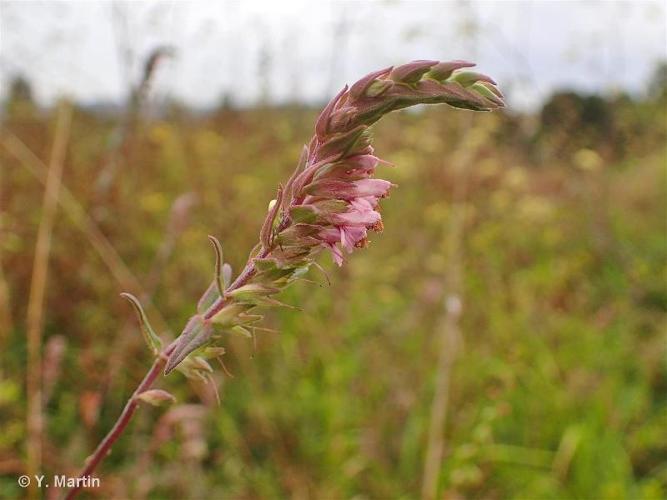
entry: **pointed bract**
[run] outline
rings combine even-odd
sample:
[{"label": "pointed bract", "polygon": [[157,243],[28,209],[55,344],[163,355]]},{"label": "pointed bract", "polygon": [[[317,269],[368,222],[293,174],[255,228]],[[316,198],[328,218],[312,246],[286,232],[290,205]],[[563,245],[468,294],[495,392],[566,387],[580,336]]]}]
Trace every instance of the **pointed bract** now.
[{"label": "pointed bract", "polygon": [[133,295],[126,292],[119,294],[131,303],[134,309],[140,323],[143,336],[146,343],[149,348],[154,355],[158,355],[162,347],[162,342],[159,336],[155,332],[151,325],[145,312],[138,299]]},{"label": "pointed bract", "polygon": [[422,60],[417,60],[410,63],[396,67],[391,72],[389,76],[390,79],[396,82],[409,83],[415,83],[420,80],[425,73],[438,63],[438,61]]},{"label": "pointed bract", "polygon": [[202,315],[196,315],[191,318],[183,331],[176,341],[176,345],[167,360],[165,368],[165,375],[172,371],[177,365],[191,353],[209,342],[214,332],[212,324],[204,319]]}]

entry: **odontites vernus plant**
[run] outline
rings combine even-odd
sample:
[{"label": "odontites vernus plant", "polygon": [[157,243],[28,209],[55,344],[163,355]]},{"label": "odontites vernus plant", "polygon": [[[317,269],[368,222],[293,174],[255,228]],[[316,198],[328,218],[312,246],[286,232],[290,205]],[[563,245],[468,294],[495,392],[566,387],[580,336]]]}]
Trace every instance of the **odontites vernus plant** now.
[{"label": "odontites vernus plant", "polygon": [[490,111],[504,106],[502,95],[490,77],[469,70],[474,64],[464,61],[443,62],[419,60],[401,66],[387,68],[367,75],[349,87],[345,86],[328,104],[317,119],[313,137],[303,151],[295,171],[285,184],[278,186],[275,199],[269,203],[268,212],[260,230],[259,240],[242,271],[233,280],[230,266],[224,263],[222,248],[217,238],[210,237],[216,256],[214,279],[199,301],[196,313],[190,318],[180,336],[164,349],[159,338],[152,329],[138,301],[126,294],[138,313],[146,341],[156,357],[154,364],[126,406],[117,423],[90,458],[81,476],[89,475],[124,429],[140,401],[155,404],[172,399],[161,392],[147,392],[163,368],[165,375],[176,369],[191,377],[205,379],[212,370],[206,359],[222,354],[225,335],[235,333],[250,336],[263,317],[256,312],[263,306],[283,305],[274,296],[289,284],[303,277],[322,251],[328,251],[339,266],[343,264],[344,254],[366,245],[369,231],[380,232],[383,228],[378,206],[380,199],[387,197],[393,183],[375,177],[376,168],[386,163],[375,155],[371,142],[370,126],[390,112],[419,104],[447,104],[454,107],[480,111]]},{"label": "odontites vernus plant", "polygon": [[345,87],[325,108],[316,122],[314,136],[304,149],[298,166],[286,184],[279,187],[261,229],[259,242],[252,252],[244,269],[233,282],[222,263],[222,250],[217,240],[212,239],[216,253],[216,271],[214,280],[199,302],[197,313],[190,319],[167,358],[165,374],[181,366],[185,372],[201,370],[202,361],[182,365],[193,352],[202,358],[213,352],[200,349],[223,341],[225,333],[236,332],[250,336],[252,327],[263,318],[254,312],[259,306],[280,304],[272,297],[291,282],[304,275],[322,250],[329,250],[337,264],[342,265],[344,253],[366,246],[368,231],[381,231],[383,226],[378,207],[379,200],[387,196],[393,184],[374,177],[376,167],[384,162],[374,155],[369,127],[387,113],[418,104],[445,103],[455,107],[484,111],[503,106],[502,96],[491,78],[474,72],[460,70],[474,65],[467,62],[415,61],[402,66],[384,69],[368,75],[349,87]]}]

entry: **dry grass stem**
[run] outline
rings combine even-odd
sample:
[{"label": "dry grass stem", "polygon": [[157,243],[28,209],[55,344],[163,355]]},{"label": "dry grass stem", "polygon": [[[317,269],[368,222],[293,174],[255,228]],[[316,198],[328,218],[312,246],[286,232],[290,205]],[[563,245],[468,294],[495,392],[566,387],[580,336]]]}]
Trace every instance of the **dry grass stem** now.
[{"label": "dry grass stem", "polygon": [[[42,212],[37,236],[27,312],[27,432],[27,474],[33,477],[41,472],[43,423],[42,408],[42,382],[41,353],[43,318],[43,308],[48,275],[48,267],[52,236],[54,226],[66,151],[69,137],[72,110],[70,105],[62,104],[59,109],[55,133],[47,175],[42,206]],[[37,497],[37,491],[31,487],[29,497]]]},{"label": "dry grass stem", "polygon": [[[76,199],[67,187],[63,185],[60,190],[60,195],[57,201],[60,203],[65,213],[80,231],[82,232],[121,288],[142,297],[151,297],[145,291],[141,283],[130,270],[109,240],[90,217],[85,209]],[[42,183],[46,182],[46,167],[43,163],[18,137],[10,133],[2,137],[2,143],[6,150],[13,156],[35,177]],[[145,303],[159,330],[164,331],[169,331],[166,321],[147,299]]]}]

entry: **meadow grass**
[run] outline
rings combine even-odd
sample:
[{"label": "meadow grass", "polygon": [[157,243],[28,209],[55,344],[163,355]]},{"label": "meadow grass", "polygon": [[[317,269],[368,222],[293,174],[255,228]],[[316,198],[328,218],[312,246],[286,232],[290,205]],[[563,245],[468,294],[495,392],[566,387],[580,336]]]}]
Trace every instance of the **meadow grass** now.
[{"label": "meadow grass", "polygon": [[[282,292],[280,299],[303,309],[270,311],[264,324],[280,333],[260,332],[254,341],[230,336],[223,362],[234,378],[215,372],[222,403],[219,407],[211,387],[173,375],[164,383],[179,401],[171,410],[143,410],[104,464],[102,487],[89,495],[141,498],[218,497],[414,498],[420,496],[442,333],[448,322],[445,303],[455,285],[461,308],[457,321],[456,354],[448,367],[449,389],[438,490],[449,497],[528,498],[662,498],[667,492],[667,386],[665,254],[666,173],[664,120],[654,114],[658,103],[622,103],[612,109],[617,127],[602,134],[597,127],[554,125],[536,116],[477,115],[464,127],[465,114],[430,110],[390,117],[376,127],[377,149],[398,168],[385,170],[386,178],[399,185],[382,209],[386,229],[341,269],[322,259],[332,285],[314,269],[308,276],[322,285],[297,284]],[[139,123],[103,201],[95,189],[102,152],[114,126],[113,119],[74,109],[63,184],[139,283],[149,275],[168,228],[172,204],[182,193],[194,193],[198,201],[160,271],[154,298],[174,335],[191,313],[192,303],[211,280],[210,233],[225,239],[225,256],[238,273],[259,232],[259,219],[278,182],[287,177],[316,115],[308,109],[223,110],[198,118],[174,107],[165,119]],[[43,337],[65,336],[66,348],[45,407],[44,473],[73,473],[117,417],[118,411],[151,360],[137,331],[116,358],[116,381],[111,385],[107,363],[118,331],[132,314],[117,294],[124,290],[81,225],[60,214],[54,224]],[[25,316],[42,187],[6,146],[2,148],[0,265],[9,291],[12,330],[3,336],[0,388],[0,489],[10,497],[20,494],[15,477],[23,471],[25,429]],[[46,162],[56,115],[19,108],[8,115],[4,128]],[[452,220],[459,220],[459,277],[451,284]]]}]

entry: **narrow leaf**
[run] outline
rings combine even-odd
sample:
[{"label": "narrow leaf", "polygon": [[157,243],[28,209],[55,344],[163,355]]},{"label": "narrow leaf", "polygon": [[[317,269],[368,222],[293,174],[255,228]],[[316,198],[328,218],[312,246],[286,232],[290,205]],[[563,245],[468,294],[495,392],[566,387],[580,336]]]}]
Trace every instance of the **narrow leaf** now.
[{"label": "narrow leaf", "polygon": [[214,249],[216,258],[215,265],[215,281],[218,293],[222,296],[224,295],[224,281],[222,267],[223,269],[223,253],[222,246],[220,242],[215,236],[209,235],[208,237]]},{"label": "narrow leaf", "polygon": [[213,325],[209,322],[205,321],[201,315],[194,315],[188,322],[185,328],[176,341],[176,345],[168,359],[165,368],[165,375],[169,373],[191,353],[209,342],[214,332]]},{"label": "narrow leaf", "polygon": [[162,342],[161,340],[152,327],[145,312],[138,299],[133,295],[126,292],[119,294],[131,303],[140,322],[142,334],[147,345],[154,355],[158,355],[162,347]]}]

